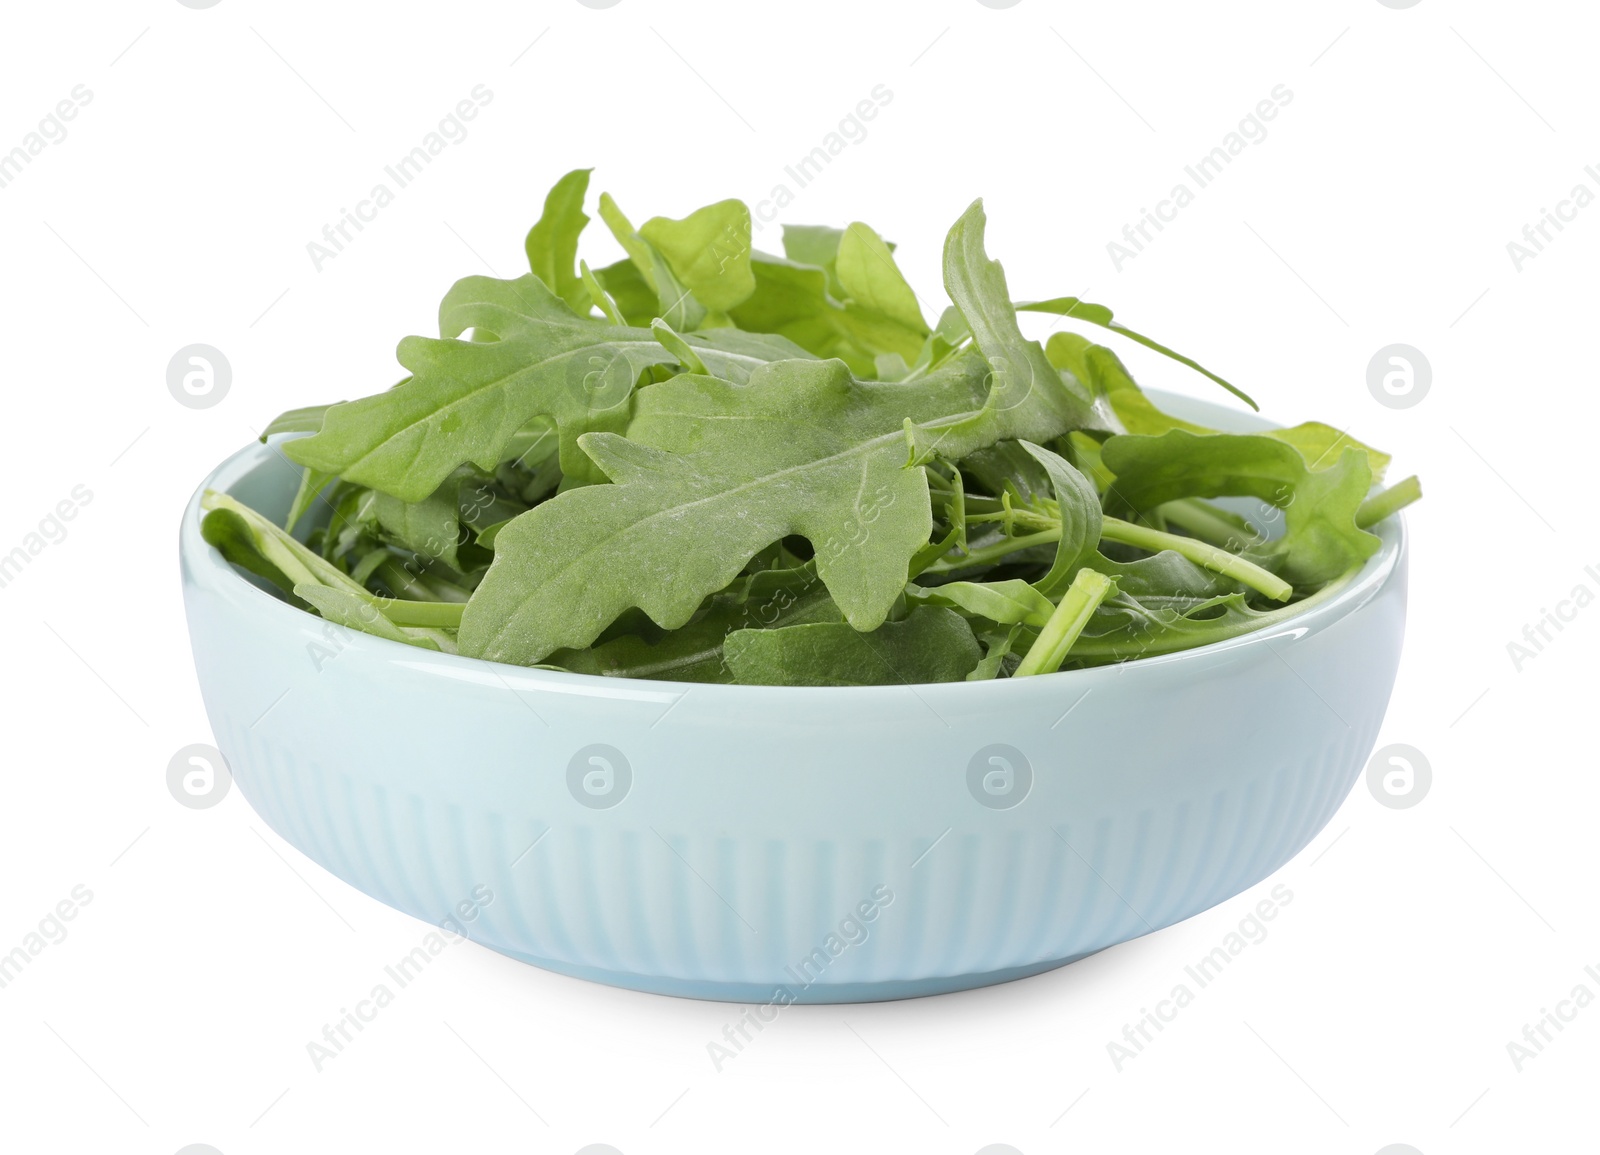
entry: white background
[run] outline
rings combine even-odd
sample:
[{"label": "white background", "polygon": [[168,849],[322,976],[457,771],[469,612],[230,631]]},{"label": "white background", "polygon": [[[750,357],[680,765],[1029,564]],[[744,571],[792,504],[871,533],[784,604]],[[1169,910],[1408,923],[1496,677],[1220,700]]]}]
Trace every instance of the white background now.
[{"label": "white background", "polygon": [[[0,40],[0,150],[9,150],[80,83],[94,98],[0,195],[6,465],[0,552],[10,550],[79,484],[94,494],[61,539],[4,588],[6,803],[0,814],[0,953],[14,947],[79,884],[94,898],[0,996],[0,1149],[158,1153],[204,1141],[225,1153],[464,1150],[568,1153],[600,1141],[626,1152],[972,1151],[1002,1141],[1022,1151],[1372,1152],[1402,1141],[1425,1153],[1593,1149],[1600,1004],[1587,1008],[1519,1073],[1505,1046],[1600,964],[1595,865],[1597,608],[1587,608],[1518,672],[1506,645],[1581,583],[1600,593],[1593,484],[1595,264],[1600,208],[1585,210],[1518,272],[1505,246],[1600,164],[1591,7],[1575,4],[1192,4],[736,3],[324,3],[132,1],[8,7]],[[868,221],[889,237],[932,314],[943,301],[936,264],[945,227],[979,194],[1017,296],[1080,293],[1225,372],[1280,420],[1322,419],[1396,454],[1395,477],[1421,473],[1428,496],[1412,513],[1412,608],[1404,662],[1382,740],[1419,747],[1435,775],[1421,805],[1389,810],[1361,785],[1310,848],[1265,884],[1186,923],[1044,976],[994,989],[898,1004],[792,1009],[719,1075],[705,1055],[733,1008],[622,992],[546,974],[471,945],[455,946],[319,1074],[305,1047],[426,930],[345,886],[277,839],[235,791],[215,810],[185,810],[166,791],[165,766],[182,745],[212,741],[190,663],[175,563],[178,513],[198,480],[284,407],[368,394],[394,382],[397,338],[434,331],[435,303],[457,276],[520,271],[523,235],[555,177],[586,164],[638,221],[732,195],[756,202],[880,83],[894,99],[784,214],[792,222]],[[494,97],[456,143],[320,273],[305,247],[479,83]],[[1120,1073],[1106,1047],[1280,882],[1295,898],[1256,943]],[[1294,99],[1225,173],[1119,273],[1105,248],[1280,83]],[[216,345],[233,365],[232,391],[213,409],[185,409],[166,390],[167,361],[192,341]],[[1410,409],[1386,408],[1366,388],[1367,361],[1391,341],[1416,345],[1433,365],[1432,392]],[[1143,383],[1210,395],[1209,383],[1130,352]],[[593,265],[617,255],[593,225],[584,250]]]}]

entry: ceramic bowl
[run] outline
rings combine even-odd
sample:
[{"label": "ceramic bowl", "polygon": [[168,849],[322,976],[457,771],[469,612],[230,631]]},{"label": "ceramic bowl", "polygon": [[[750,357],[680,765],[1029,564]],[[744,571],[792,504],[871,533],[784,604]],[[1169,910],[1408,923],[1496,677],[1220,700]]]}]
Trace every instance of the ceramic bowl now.
[{"label": "ceramic bowl", "polygon": [[[1033,975],[1195,915],[1267,878],[1320,832],[1351,789],[1378,735],[1400,656],[1405,606],[1405,530],[1397,517],[1378,528],[1383,547],[1338,595],[1266,631],[1172,655],[1017,680],[890,687],[786,688],[625,680],[536,670],[429,652],[332,625],[263,591],[201,540],[198,491],[180,528],[183,589],[200,685],[215,736],[241,792],[268,825],[327,871],[381,902],[545,969],[637,990],[753,1003],[846,1002],[935,994]],[[275,447],[251,444],[204,481],[275,518],[287,511],[298,477]],[[1266,423],[1208,404],[1164,397],[1172,412],[1224,428],[1253,429]]]}]

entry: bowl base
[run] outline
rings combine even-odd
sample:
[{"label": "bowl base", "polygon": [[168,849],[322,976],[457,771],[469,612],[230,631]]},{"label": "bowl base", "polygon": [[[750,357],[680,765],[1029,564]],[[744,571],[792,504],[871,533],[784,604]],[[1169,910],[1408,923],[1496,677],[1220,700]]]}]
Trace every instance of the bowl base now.
[{"label": "bowl base", "polygon": [[638,974],[581,966],[542,958],[509,949],[490,947],[503,955],[555,973],[618,988],[691,999],[749,1004],[780,1002],[799,1004],[840,1004],[902,1000],[978,988],[1029,977],[1065,966],[1099,952],[1094,950],[1063,958],[981,973],[873,982],[839,983],[818,982],[806,985],[685,979]]}]

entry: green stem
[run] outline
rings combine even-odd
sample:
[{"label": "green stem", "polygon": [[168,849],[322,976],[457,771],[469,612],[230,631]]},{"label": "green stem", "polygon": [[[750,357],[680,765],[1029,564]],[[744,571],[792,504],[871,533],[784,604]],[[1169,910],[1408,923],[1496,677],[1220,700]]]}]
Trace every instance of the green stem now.
[{"label": "green stem", "polygon": [[1358,509],[1355,522],[1359,528],[1367,529],[1421,498],[1422,494],[1419,478],[1411,476],[1366,499]]},{"label": "green stem", "polygon": [[1014,508],[1007,512],[1002,512],[975,514],[968,513],[965,520],[969,523],[979,523],[1010,522],[1043,529],[1053,528],[1059,524],[1059,519],[1043,514],[1020,508]]},{"label": "green stem", "polygon": [[1236,547],[1261,538],[1261,533],[1244,520],[1221,510],[1199,499],[1181,499],[1159,505],[1157,510],[1169,524],[1177,526],[1203,541],[1221,548]]},{"label": "green stem", "polygon": [[1062,530],[1058,527],[1022,537],[1008,538],[994,545],[969,551],[963,556],[947,559],[929,566],[925,572],[932,573],[945,573],[994,563],[1013,553],[1038,545],[1050,544],[1060,540]]},{"label": "green stem", "polygon": [[370,595],[371,599],[384,617],[397,626],[448,629],[459,629],[465,604],[456,602],[423,602]]},{"label": "green stem", "polygon": [[1204,567],[1225,575],[1277,601],[1285,601],[1293,594],[1293,587],[1287,582],[1259,566],[1227,551],[1195,539],[1154,530],[1107,516],[1102,523],[1102,541],[1113,541],[1154,552],[1170,550]]},{"label": "green stem", "polygon": [[1013,677],[1029,676],[1057,671],[1094,612],[1113,588],[1111,580],[1097,571],[1085,568],[1079,571],[1014,673]]}]

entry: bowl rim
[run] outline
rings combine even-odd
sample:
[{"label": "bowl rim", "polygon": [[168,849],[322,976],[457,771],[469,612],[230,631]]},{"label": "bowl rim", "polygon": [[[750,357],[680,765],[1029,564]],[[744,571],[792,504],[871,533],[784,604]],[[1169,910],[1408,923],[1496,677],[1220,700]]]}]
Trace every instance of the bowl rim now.
[{"label": "bowl rim", "polygon": [[[630,678],[542,669],[423,649],[341,626],[300,609],[253,584],[200,535],[201,499],[207,488],[230,493],[243,477],[276,457],[286,468],[297,469],[278,448],[287,435],[250,443],[223,460],[197,487],[185,508],[180,529],[179,553],[182,572],[202,589],[218,595],[243,610],[257,609],[292,628],[315,622],[319,630],[334,630],[344,646],[371,651],[373,656],[410,669],[510,690],[543,688],[551,691],[656,701],[677,700],[690,690],[748,699],[848,693],[855,698],[899,696],[909,689],[919,696],[961,694],[974,705],[986,694],[1022,695],[1027,684],[1055,699],[1061,689],[1078,688],[1086,692],[1110,678],[1125,678],[1183,663],[1195,664],[1260,649],[1283,637],[1300,638],[1327,628],[1365,606],[1401,572],[1408,545],[1404,514],[1396,514],[1369,528],[1382,544],[1343,587],[1322,601],[1276,623],[1234,637],[1170,653],[1022,679],[996,679],[973,682],[902,683],[872,686],[772,686]],[[1258,417],[1224,410],[1231,417],[1263,428],[1272,426]],[[1213,411],[1224,407],[1184,397],[1187,405]],[[1178,400],[1158,390],[1146,390],[1155,397]]]}]

